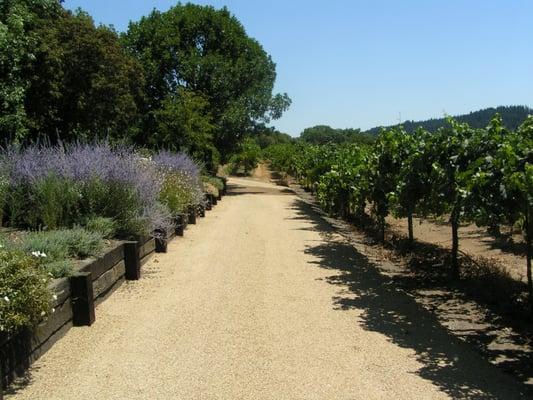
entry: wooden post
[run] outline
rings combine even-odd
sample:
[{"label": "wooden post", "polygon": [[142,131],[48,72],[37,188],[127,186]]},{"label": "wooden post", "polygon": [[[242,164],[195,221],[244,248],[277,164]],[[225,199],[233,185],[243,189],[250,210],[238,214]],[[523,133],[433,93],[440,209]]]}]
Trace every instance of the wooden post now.
[{"label": "wooden post", "polygon": [[0,400],[3,400],[3,388],[4,378],[2,362],[0,362]]},{"label": "wooden post", "polygon": [[166,238],[160,237],[156,237],[155,240],[155,249],[156,253],[167,253],[168,243]]},{"label": "wooden post", "polygon": [[188,207],[188,223],[193,225],[196,224],[196,211],[195,206],[192,205]]},{"label": "wooden post", "polygon": [[141,275],[140,251],[140,247],[137,242],[133,241],[124,243],[124,252],[125,272],[125,276],[127,280],[139,280]]},{"label": "wooden post", "polygon": [[95,320],[95,313],[91,272],[82,272],[71,277],[70,279],[73,317],[73,326],[91,326]]},{"label": "wooden post", "polygon": [[176,223],[175,230],[175,234],[178,236],[184,236],[184,227],[183,214],[182,216],[181,214],[177,216],[175,222]]}]

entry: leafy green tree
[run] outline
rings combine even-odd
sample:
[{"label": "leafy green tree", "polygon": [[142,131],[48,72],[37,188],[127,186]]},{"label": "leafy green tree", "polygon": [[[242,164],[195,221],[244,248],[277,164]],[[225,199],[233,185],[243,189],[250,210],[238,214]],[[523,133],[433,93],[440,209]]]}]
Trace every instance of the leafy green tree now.
[{"label": "leafy green tree", "polygon": [[40,36],[35,32],[35,27],[40,18],[48,18],[56,15],[61,11],[60,2],[56,0],[1,0],[0,5],[0,136],[14,141],[21,141],[26,137],[27,129],[27,118],[24,104],[26,97],[26,92],[30,84],[28,70],[33,61]]},{"label": "leafy green tree", "polygon": [[60,16],[53,18],[41,19],[34,30],[40,39],[35,52],[34,61],[28,71],[30,78],[25,102],[30,128],[29,141],[44,138],[53,141],[60,139],[64,141],[72,141],[96,135],[113,139],[131,141],[138,135],[139,117],[138,105],[143,97],[143,73],[140,64],[122,49],[117,33],[111,28],[104,26],[95,27],[94,23],[90,16],[80,10],[75,13],[63,11]]},{"label": "leafy green tree", "polygon": [[250,138],[246,138],[243,142],[240,147],[240,151],[232,156],[230,160],[230,163],[234,172],[237,172],[242,169],[244,172],[244,174],[247,174],[257,167],[262,155],[261,148],[256,144],[254,140]]},{"label": "leafy green tree", "polygon": [[162,104],[162,108],[156,111],[157,131],[149,139],[152,146],[163,144],[166,149],[176,151],[183,151],[202,161],[209,170],[213,170],[218,163],[218,152],[213,145],[213,133],[214,129],[208,109],[209,103],[201,96],[189,91],[181,90],[177,95],[168,95]]},{"label": "leafy green tree", "polygon": [[157,110],[162,109],[163,103],[170,95],[177,96],[185,89],[202,97],[208,102],[214,128],[214,143],[223,154],[228,152],[256,125],[279,117],[291,102],[286,95],[272,95],[275,78],[275,65],[258,42],[248,36],[240,22],[225,8],[218,10],[212,7],[189,4],[178,4],[166,12],[153,11],[150,15],[130,25],[128,31],[123,37],[123,42],[127,49],[141,61],[146,75],[146,94],[144,131],[150,133],[158,131]]},{"label": "leafy green tree", "polygon": [[345,143],[370,144],[375,140],[371,136],[364,134],[363,135],[359,129],[336,129],[326,125],[320,125],[308,128],[307,128],[300,134],[300,139],[306,143],[322,145],[323,144],[334,143],[338,144]]}]

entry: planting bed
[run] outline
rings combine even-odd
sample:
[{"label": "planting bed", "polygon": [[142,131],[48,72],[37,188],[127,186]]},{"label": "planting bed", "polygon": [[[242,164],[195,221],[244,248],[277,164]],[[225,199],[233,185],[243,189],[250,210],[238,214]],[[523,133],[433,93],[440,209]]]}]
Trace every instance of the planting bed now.
[{"label": "planting bed", "polygon": [[17,377],[22,377],[31,365],[48,350],[73,326],[90,326],[95,320],[95,306],[103,301],[126,280],[139,280],[141,273],[141,268],[155,252],[166,252],[167,243],[177,235],[182,235],[189,222],[196,221],[196,216],[205,216],[205,211],[217,202],[210,203],[210,198],[207,206],[196,209],[190,208],[188,213],[177,218],[175,230],[166,233],[155,238],[148,237],[133,241],[125,241],[117,242],[101,256],[96,259],[82,261],[72,277],[54,280],[49,286],[54,298],[52,306],[54,310],[51,316],[33,329],[26,329],[13,336],[0,336],[0,399],[2,399],[2,389]]}]

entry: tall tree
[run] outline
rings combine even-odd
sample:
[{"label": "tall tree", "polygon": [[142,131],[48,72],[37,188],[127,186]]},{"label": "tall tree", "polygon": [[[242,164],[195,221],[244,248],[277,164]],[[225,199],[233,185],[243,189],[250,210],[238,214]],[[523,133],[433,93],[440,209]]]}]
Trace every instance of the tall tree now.
[{"label": "tall tree", "polygon": [[146,77],[146,94],[144,130],[150,133],[158,131],[157,115],[169,97],[192,92],[207,100],[211,120],[214,126],[214,141],[219,150],[227,154],[255,124],[278,118],[291,102],[286,95],[272,95],[276,75],[275,65],[258,42],[248,36],[240,22],[225,8],[218,10],[212,7],[189,4],[179,4],[165,12],[153,11],[150,15],[130,25],[128,31],[123,37],[124,46],[143,63]]},{"label": "tall tree", "polygon": [[35,26],[39,19],[51,17],[56,15],[61,11],[60,1],[54,0],[1,0],[0,5],[0,137],[10,140],[18,141],[24,139],[27,132],[27,120],[24,102],[29,84],[28,68],[32,64],[39,41],[39,37],[35,30]]},{"label": "tall tree", "polygon": [[95,135],[126,140],[135,136],[139,123],[139,107],[143,94],[144,84],[142,68],[136,59],[127,54],[122,48],[117,34],[113,29],[105,26],[96,27],[90,16],[82,11],[72,12],[64,11],[56,18],[47,18],[39,21],[36,31],[40,39],[29,73],[29,85],[25,102],[29,123],[29,140],[44,138],[54,141],[58,139],[70,141]]}]

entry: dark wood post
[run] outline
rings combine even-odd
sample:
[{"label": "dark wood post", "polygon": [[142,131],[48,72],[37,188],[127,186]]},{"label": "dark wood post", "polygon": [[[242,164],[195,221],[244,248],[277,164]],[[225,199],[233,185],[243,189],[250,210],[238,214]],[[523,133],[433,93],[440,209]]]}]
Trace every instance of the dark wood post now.
[{"label": "dark wood post", "polygon": [[91,272],[82,272],[71,277],[70,280],[72,301],[73,319],[73,326],[91,326],[95,320],[95,313]]},{"label": "dark wood post", "polygon": [[193,225],[196,224],[196,208],[194,205],[190,205],[188,208],[188,223]]},{"label": "dark wood post", "polygon": [[141,275],[140,251],[140,247],[137,241],[130,241],[124,243],[124,252],[125,272],[125,276],[127,280],[139,280]]},{"label": "dark wood post", "polygon": [[3,400],[3,388],[4,378],[2,362],[0,362],[0,400]]},{"label": "dark wood post", "polygon": [[184,236],[184,228],[185,230],[184,224],[184,220],[183,215],[179,214],[176,218],[175,234],[178,236]]}]

